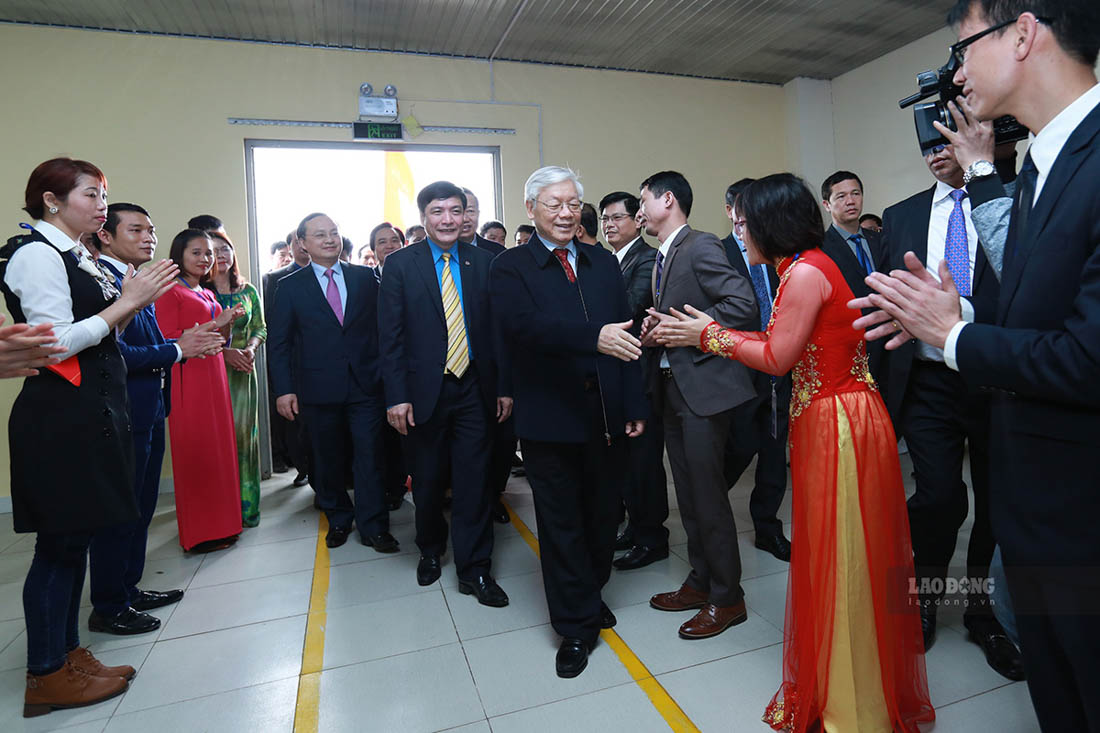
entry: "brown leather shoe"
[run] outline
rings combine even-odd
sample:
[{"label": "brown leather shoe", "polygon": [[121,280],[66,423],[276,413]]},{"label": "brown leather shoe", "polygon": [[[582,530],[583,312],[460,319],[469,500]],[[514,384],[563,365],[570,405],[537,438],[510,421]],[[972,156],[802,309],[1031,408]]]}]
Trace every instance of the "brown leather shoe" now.
[{"label": "brown leather shoe", "polygon": [[679,627],[679,637],[686,639],[700,639],[712,637],[721,633],[731,626],[739,624],[747,620],[747,611],[744,601],[732,606],[720,607],[708,603],[691,619]]},{"label": "brown leather shoe", "polygon": [[132,680],[137,671],[130,665],[115,666],[106,666],[93,656],[89,650],[83,647],[78,647],[67,654],[67,661],[79,670],[95,677],[121,677],[127,680]]},{"label": "brown leather shoe", "polygon": [[118,696],[127,690],[129,684],[123,677],[99,677],[91,675],[66,662],[61,669],[47,675],[34,675],[28,672],[26,678],[24,717],[33,717],[47,714],[54,709],[79,707],[94,704]]},{"label": "brown leather shoe", "polygon": [[694,589],[684,583],[677,591],[657,594],[651,597],[650,604],[654,609],[665,611],[682,611],[702,608],[706,603],[708,597],[706,593]]}]

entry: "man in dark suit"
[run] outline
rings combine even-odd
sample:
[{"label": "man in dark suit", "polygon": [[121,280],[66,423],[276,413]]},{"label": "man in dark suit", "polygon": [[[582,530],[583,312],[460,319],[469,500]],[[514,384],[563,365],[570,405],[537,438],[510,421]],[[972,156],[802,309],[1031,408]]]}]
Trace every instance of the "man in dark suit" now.
[{"label": "man in dark suit", "polygon": [[[299,487],[308,483],[310,449],[308,432],[301,416],[291,423],[279,414],[275,402],[276,394],[271,385],[270,357],[267,359],[269,390],[268,391],[272,451],[274,464],[280,462],[294,466],[297,473],[292,485]],[[292,256],[292,261],[284,267],[265,273],[262,277],[264,314],[271,314],[279,282],[285,277],[310,264],[310,257],[294,230],[287,235],[286,240]],[[271,324],[268,317],[269,341]]]},{"label": "man in dark suit", "polygon": [[507,250],[493,261],[490,289],[510,356],[516,411],[516,426],[534,499],[544,585],[553,629],[563,637],[556,659],[557,675],[568,678],[581,674],[601,629],[615,625],[615,617],[601,599],[601,590],[610,576],[627,440],[643,433],[646,413],[636,359],[640,353],[637,339],[629,334],[630,316],[618,263],[607,250],[574,242],[583,189],[574,171],[552,165],[535,171],[525,183],[525,207],[538,232],[524,245]]},{"label": "man in dark suit", "polygon": [[[186,330],[177,341],[167,342],[157,324],[153,303],[135,314],[117,341],[126,365],[135,461],[134,487],[141,518],[137,523],[97,531],[90,545],[91,600],[94,608],[88,622],[90,630],[122,635],[149,632],[159,627],[162,621],[146,611],[174,603],[182,598],[183,590],[161,592],[138,589],[144,569],[148,527],[156,508],[165,444],[165,420],[170,409],[171,365],[186,358],[199,358],[219,352],[224,341],[209,322]],[[117,203],[109,205],[105,223],[92,242],[100,251],[99,261],[117,278],[119,288],[130,265],[136,268],[152,260],[157,240],[148,212],[135,204]]]},{"label": "man in dark suit", "polygon": [[[505,421],[493,420],[490,426],[490,457],[486,475],[490,494],[490,514],[497,523],[509,523],[510,517],[501,500],[511,471],[517,441],[514,429],[514,422],[510,415]],[[472,246],[485,251],[494,257],[507,249],[503,244],[487,239],[477,232],[480,216],[479,200],[469,188],[461,188],[466,200],[459,240]]]},{"label": "man in dark suit", "polygon": [[[967,550],[966,577],[987,577],[995,545],[989,519],[989,395],[969,388],[959,373],[945,366],[942,350],[912,339],[893,352],[888,362],[886,402],[900,437],[905,438],[916,475],[916,491],[907,501],[918,586],[934,589],[943,583],[955,549],[958,531],[968,514],[967,486],[962,477],[964,450],[969,447],[971,483],[974,496],[974,521]],[[882,241],[884,270],[905,269],[904,254],[911,251],[931,271],[938,272],[940,261],[948,262],[968,320],[980,323],[994,322],[999,289],[997,276],[989,264],[971,218],[971,203],[952,146],[944,146],[924,158],[937,184],[886,209]],[[1024,679],[1019,653],[993,615],[988,594],[977,588],[968,594],[964,622],[973,639],[981,645],[991,667],[1011,680]],[[943,593],[928,592],[921,599],[921,616],[926,650],[935,637],[937,608]]]},{"label": "man in dark suit", "polygon": [[[370,269],[338,262],[344,244],[335,223],[325,214],[315,213],[304,218],[297,232],[311,258],[311,264],[280,280],[271,314],[268,347],[278,412],[292,422],[302,413],[306,419],[312,444],[312,481],[319,505],[328,518],[327,546],[335,548],[345,543],[355,521],[362,543],[384,553],[397,552],[398,544],[390,533],[379,454],[382,446],[382,390],[378,346],[378,285]],[[351,455],[355,504],[346,494],[346,466]]]},{"label": "man in dark suit", "polygon": [[496,356],[499,346],[490,312],[488,285],[491,254],[458,240],[466,201],[461,188],[442,180],[424,187],[416,198],[428,239],[394,253],[387,258],[379,314],[388,423],[403,435],[410,435],[413,456],[412,487],[416,510],[416,541],[421,554],[417,570],[417,582],[424,587],[440,579],[441,557],[446,550],[448,529],[443,513],[444,489],[452,486],[452,540],[460,593],[474,594],[483,605],[503,607],[509,599],[490,574],[493,539],[486,476],[489,447],[490,421],[503,421],[510,415],[512,402],[505,375],[498,373]]},{"label": "man in dark suit", "polygon": [[[756,395],[750,371],[740,363],[687,348],[664,349],[651,340],[656,319],[650,315],[643,327],[642,343],[654,347],[649,362],[648,388],[655,411],[663,416],[666,444],[681,516],[687,536],[691,571],[679,590],[653,595],[649,605],[662,611],[700,610],[679,628],[680,637],[689,639],[710,638],[748,619],[741,583],[741,565],[736,528],[724,473],[724,454],[734,409],[751,401]],[[682,310],[686,303],[703,310],[725,327],[755,331],[760,325],[750,282],[731,266],[721,241],[712,234],[695,231],[687,224],[693,198],[690,185],[680,173],[668,171],[652,175],[641,184],[641,203],[647,231],[661,241],[653,273],[652,290],[656,310],[666,313],[673,307]]]},{"label": "man in dark suit", "polygon": [[[637,569],[668,557],[668,530],[664,525],[668,517],[667,479],[664,467],[664,447],[663,428],[660,418],[652,413],[642,436],[628,442],[629,465],[628,478],[624,483],[623,500],[629,516],[629,524],[616,539],[616,550],[628,550],[626,554],[614,561],[613,566],[620,570]],[[626,192],[615,192],[605,196],[599,203],[603,232],[620,265],[633,324],[630,330],[635,336],[639,335],[647,310],[653,304],[651,286],[652,274],[657,252],[643,239],[635,218],[639,210],[638,197]],[[642,367],[644,375],[646,354],[642,353]]]},{"label": "man in dark suit", "polygon": [[[952,49],[961,65],[954,78],[967,95],[958,102],[966,116],[986,121],[1010,114],[1036,135],[1017,178],[996,314],[992,324],[966,322],[948,267],[940,265],[942,284],[907,253],[908,272],[896,278],[871,277],[876,294],[852,305],[882,307],[884,315],[858,319],[857,324],[891,320],[869,333],[894,332],[899,325],[919,340],[944,350],[945,363],[973,387],[991,390],[991,515],[993,531],[1001,549],[1017,621],[1028,687],[1043,731],[1100,731],[1100,624],[1100,549],[1095,524],[1100,512],[1100,464],[1096,459],[1100,429],[1100,88],[1094,70],[1100,44],[1100,15],[1093,0],[1046,2],[959,0],[948,19],[962,39]],[[969,189],[976,201],[989,199],[987,188],[1000,189],[991,160],[958,160],[970,179]]]},{"label": "man in dark suit", "polygon": [[[878,263],[881,257],[880,234],[860,227],[859,220],[863,205],[863,187],[858,175],[849,171],[837,171],[824,180],[821,188],[822,202],[831,219],[822,244],[822,250],[836,263],[849,287],[857,298],[867,295],[871,291],[864,280],[869,274],[879,269]],[[883,377],[884,345],[879,342],[868,343],[869,366],[873,377],[881,383]]]},{"label": "man in dark suit", "polygon": [[[756,456],[755,482],[749,505],[755,533],[755,546],[786,562],[790,561],[790,543],[784,535],[782,523],[777,514],[786,491],[787,477],[787,442],[789,423],[789,406],[792,388],[790,374],[776,377],[751,369],[756,394],[753,403],[737,411],[737,418],[732,423],[725,453],[725,471],[726,485],[731,488]],[[745,246],[740,237],[745,223],[736,210],[736,198],[754,179],[744,178],[730,185],[725,194],[726,213],[733,226],[731,234],[722,240],[731,265],[751,283],[759,315],[759,330],[766,330],[770,317],[779,279],[773,267],[760,264],[750,269]]]}]

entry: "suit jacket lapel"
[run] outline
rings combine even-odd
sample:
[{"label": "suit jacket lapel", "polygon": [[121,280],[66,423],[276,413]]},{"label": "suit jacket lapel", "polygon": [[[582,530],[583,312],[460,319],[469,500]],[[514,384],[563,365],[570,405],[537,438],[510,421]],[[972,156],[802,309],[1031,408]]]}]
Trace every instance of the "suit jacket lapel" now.
[{"label": "suit jacket lapel", "polygon": [[358,304],[357,300],[361,295],[362,288],[356,276],[357,273],[353,273],[350,266],[340,263],[341,270],[344,280],[347,294],[344,309],[344,323],[345,327],[349,323],[350,315],[359,312],[357,308]]},{"label": "suit jacket lapel", "polygon": [[833,258],[845,279],[857,297],[866,293],[866,285],[862,289],[862,293],[857,291],[856,284],[862,283],[866,275],[863,269],[845,238],[831,225],[825,236],[831,240],[830,248],[833,254]]},{"label": "suit jacket lapel", "polygon": [[[472,327],[474,319],[470,318],[470,314],[476,312],[480,290],[476,285],[477,276],[466,245],[459,242],[454,250],[459,269],[459,275],[461,286],[463,311],[466,318],[466,323],[468,328]],[[442,301],[440,295],[440,303],[442,308]]]},{"label": "suit jacket lapel", "polygon": [[633,265],[639,254],[639,246],[644,246],[643,241],[639,238],[628,250],[624,256],[620,265],[620,270],[624,273]]},{"label": "suit jacket lapel", "polygon": [[922,198],[922,205],[919,209],[915,208],[912,210],[920,212],[920,216],[916,217],[914,221],[906,222],[904,226],[906,233],[914,238],[910,241],[911,246],[903,249],[913,251],[922,263],[927,263],[928,249],[928,239],[931,211],[934,201],[936,187],[934,184]]},{"label": "suit jacket lapel", "polygon": [[[1087,158],[1094,140],[1100,132],[1100,106],[1097,106],[1070,136],[1051,168],[1029,218],[1026,231],[1015,231],[1015,248],[1006,271],[1003,275],[998,321],[1002,321],[1017,290],[1028,259],[1034,250],[1040,234],[1047,223],[1055,206],[1069,182]],[[1019,205],[1019,191],[1013,199],[1013,217]],[[1006,248],[1013,246],[1013,242],[1006,242]]]},{"label": "suit jacket lapel", "polygon": [[[689,225],[685,225],[676,236],[670,247],[662,265],[662,286],[659,300],[657,302],[657,309],[661,307],[667,288],[663,287],[667,281],[672,263],[678,250],[692,231]],[[656,266],[653,271],[656,273]]]},{"label": "suit jacket lapel", "polygon": [[324,291],[324,286],[318,281],[315,273],[311,265],[307,265],[303,270],[308,270],[308,272],[302,276],[303,284],[307,293],[307,297],[314,301],[314,306],[322,309],[331,318],[337,326],[341,326],[335,315]]},{"label": "suit jacket lapel", "polygon": [[430,246],[425,241],[418,254],[418,263],[417,268],[425,282],[429,301],[433,303],[439,317],[444,324],[446,323],[443,308],[441,291]]}]

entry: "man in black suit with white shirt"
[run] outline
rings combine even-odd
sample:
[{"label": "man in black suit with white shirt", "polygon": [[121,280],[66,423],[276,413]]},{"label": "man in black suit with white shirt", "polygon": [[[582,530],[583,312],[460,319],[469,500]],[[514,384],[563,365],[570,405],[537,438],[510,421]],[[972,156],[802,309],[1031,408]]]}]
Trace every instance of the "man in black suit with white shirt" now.
[{"label": "man in black suit with white shirt", "polygon": [[[893,334],[898,326],[923,341],[944,350],[945,363],[973,387],[991,389],[991,517],[1013,600],[1029,690],[1043,731],[1100,731],[1100,623],[1100,550],[1095,521],[1100,514],[1100,462],[1096,461],[1100,432],[1100,89],[1094,69],[1100,48],[1100,9],[1094,0],[959,0],[948,18],[961,39],[952,49],[959,66],[953,81],[964,89],[958,103],[965,114],[984,121],[1011,114],[1035,135],[1016,182],[995,320],[989,324],[966,322],[948,268],[940,266],[941,284],[912,256],[906,255],[908,272],[892,278],[877,273],[869,279],[876,293],[851,305],[881,307],[883,314],[857,319],[858,326],[881,322],[868,336]],[[1000,187],[992,160],[958,160],[971,179],[968,189],[977,200],[980,189]],[[903,334],[890,339],[892,348],[905,338]],[[955,133],[938,128],[950,141]]]},{"label": "man in black suit with white shirt", "polygon": [[[790,374],[776,377],[751,369],[756,395],[752,405],[738,409],[736,419],[732,421],[725,454],[725,476],[728,487],[734,486],[755,455],[757,461],[749,507],[754,526],[755,546],[786,562],[790,561],[790,541],[784,536],[782,523],[777,514],[786,491],[787,477],[787,444],[791,390]],[[754,179],[744,178],[730,185],[725,194],[726,215],[732,223],[732,233],[722,240],[729,260],[736,270],[752,284],[760,317],[760,330],[766,330],[779,280],[774,267],[759,264],[750,270],[745,245],[740,239],[745,222],[737,213],[737,197]]]},{"label": "man in black suit with white shirt", "polygon": [[[612,564],[620,570],[637,569],[668,557],[668,531],[664,524],[668,518],[667,478],[664,467],[663,425],[659,417],[652,414],[643,435],[628,442],[629,469],[623,492],[623,500],[628,512],[629,524],[616,539],[616,549],[629,551]],[[639,335],[647,310],[653,304],[651,282],[657,251],[644,240],[636,220],[640,205],[637,197],[627,192],[615,192],[605,196],[599,203],[600,221],[604,235],[619,262],[633,319],[632,334]],[[643,351],[642,361],[648,357]]]}]

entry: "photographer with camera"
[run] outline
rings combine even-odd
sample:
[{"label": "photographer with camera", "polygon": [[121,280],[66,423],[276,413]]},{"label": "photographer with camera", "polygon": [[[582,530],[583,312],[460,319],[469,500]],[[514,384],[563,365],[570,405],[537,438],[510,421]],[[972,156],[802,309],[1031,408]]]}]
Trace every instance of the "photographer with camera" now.
[{"label": "photographer with camera", "polygon": [[[1095,622],[1100,611],[1100,547],[1093,522],[1100,513],[1100,464],[1094,459],[1100,435],[1100,151],[1100,90],[1094,69],[1100,47],[1100,8],[1094,0],[959,0],[949,17],[962,39],[952,47],[959,69],[955,77],[974,119],[991,120],[1010,113],[1036,135],[1017,180],[1005,247],[1000,299],[993,324],[969,323],[962,318],[958,293],[947,265],[940,264],[941,285],[911,252],[904,256],[909,271],[867,278],[876,294],[851,302],[853,307],[876,306],[884,311],[857,319],[856,328],[881,323],[868,336],[889,335],[901,328],[928,344],[944,348],[945,363],[970,385],[992,391],[991,452],[991,520],[1002,553],[1017,620],[1029,689],[1043,731],[1100,731],[1100,666],[1100,626]],[[977,160],[966,168],[973,181],[994,175],[992,162]]]}]

